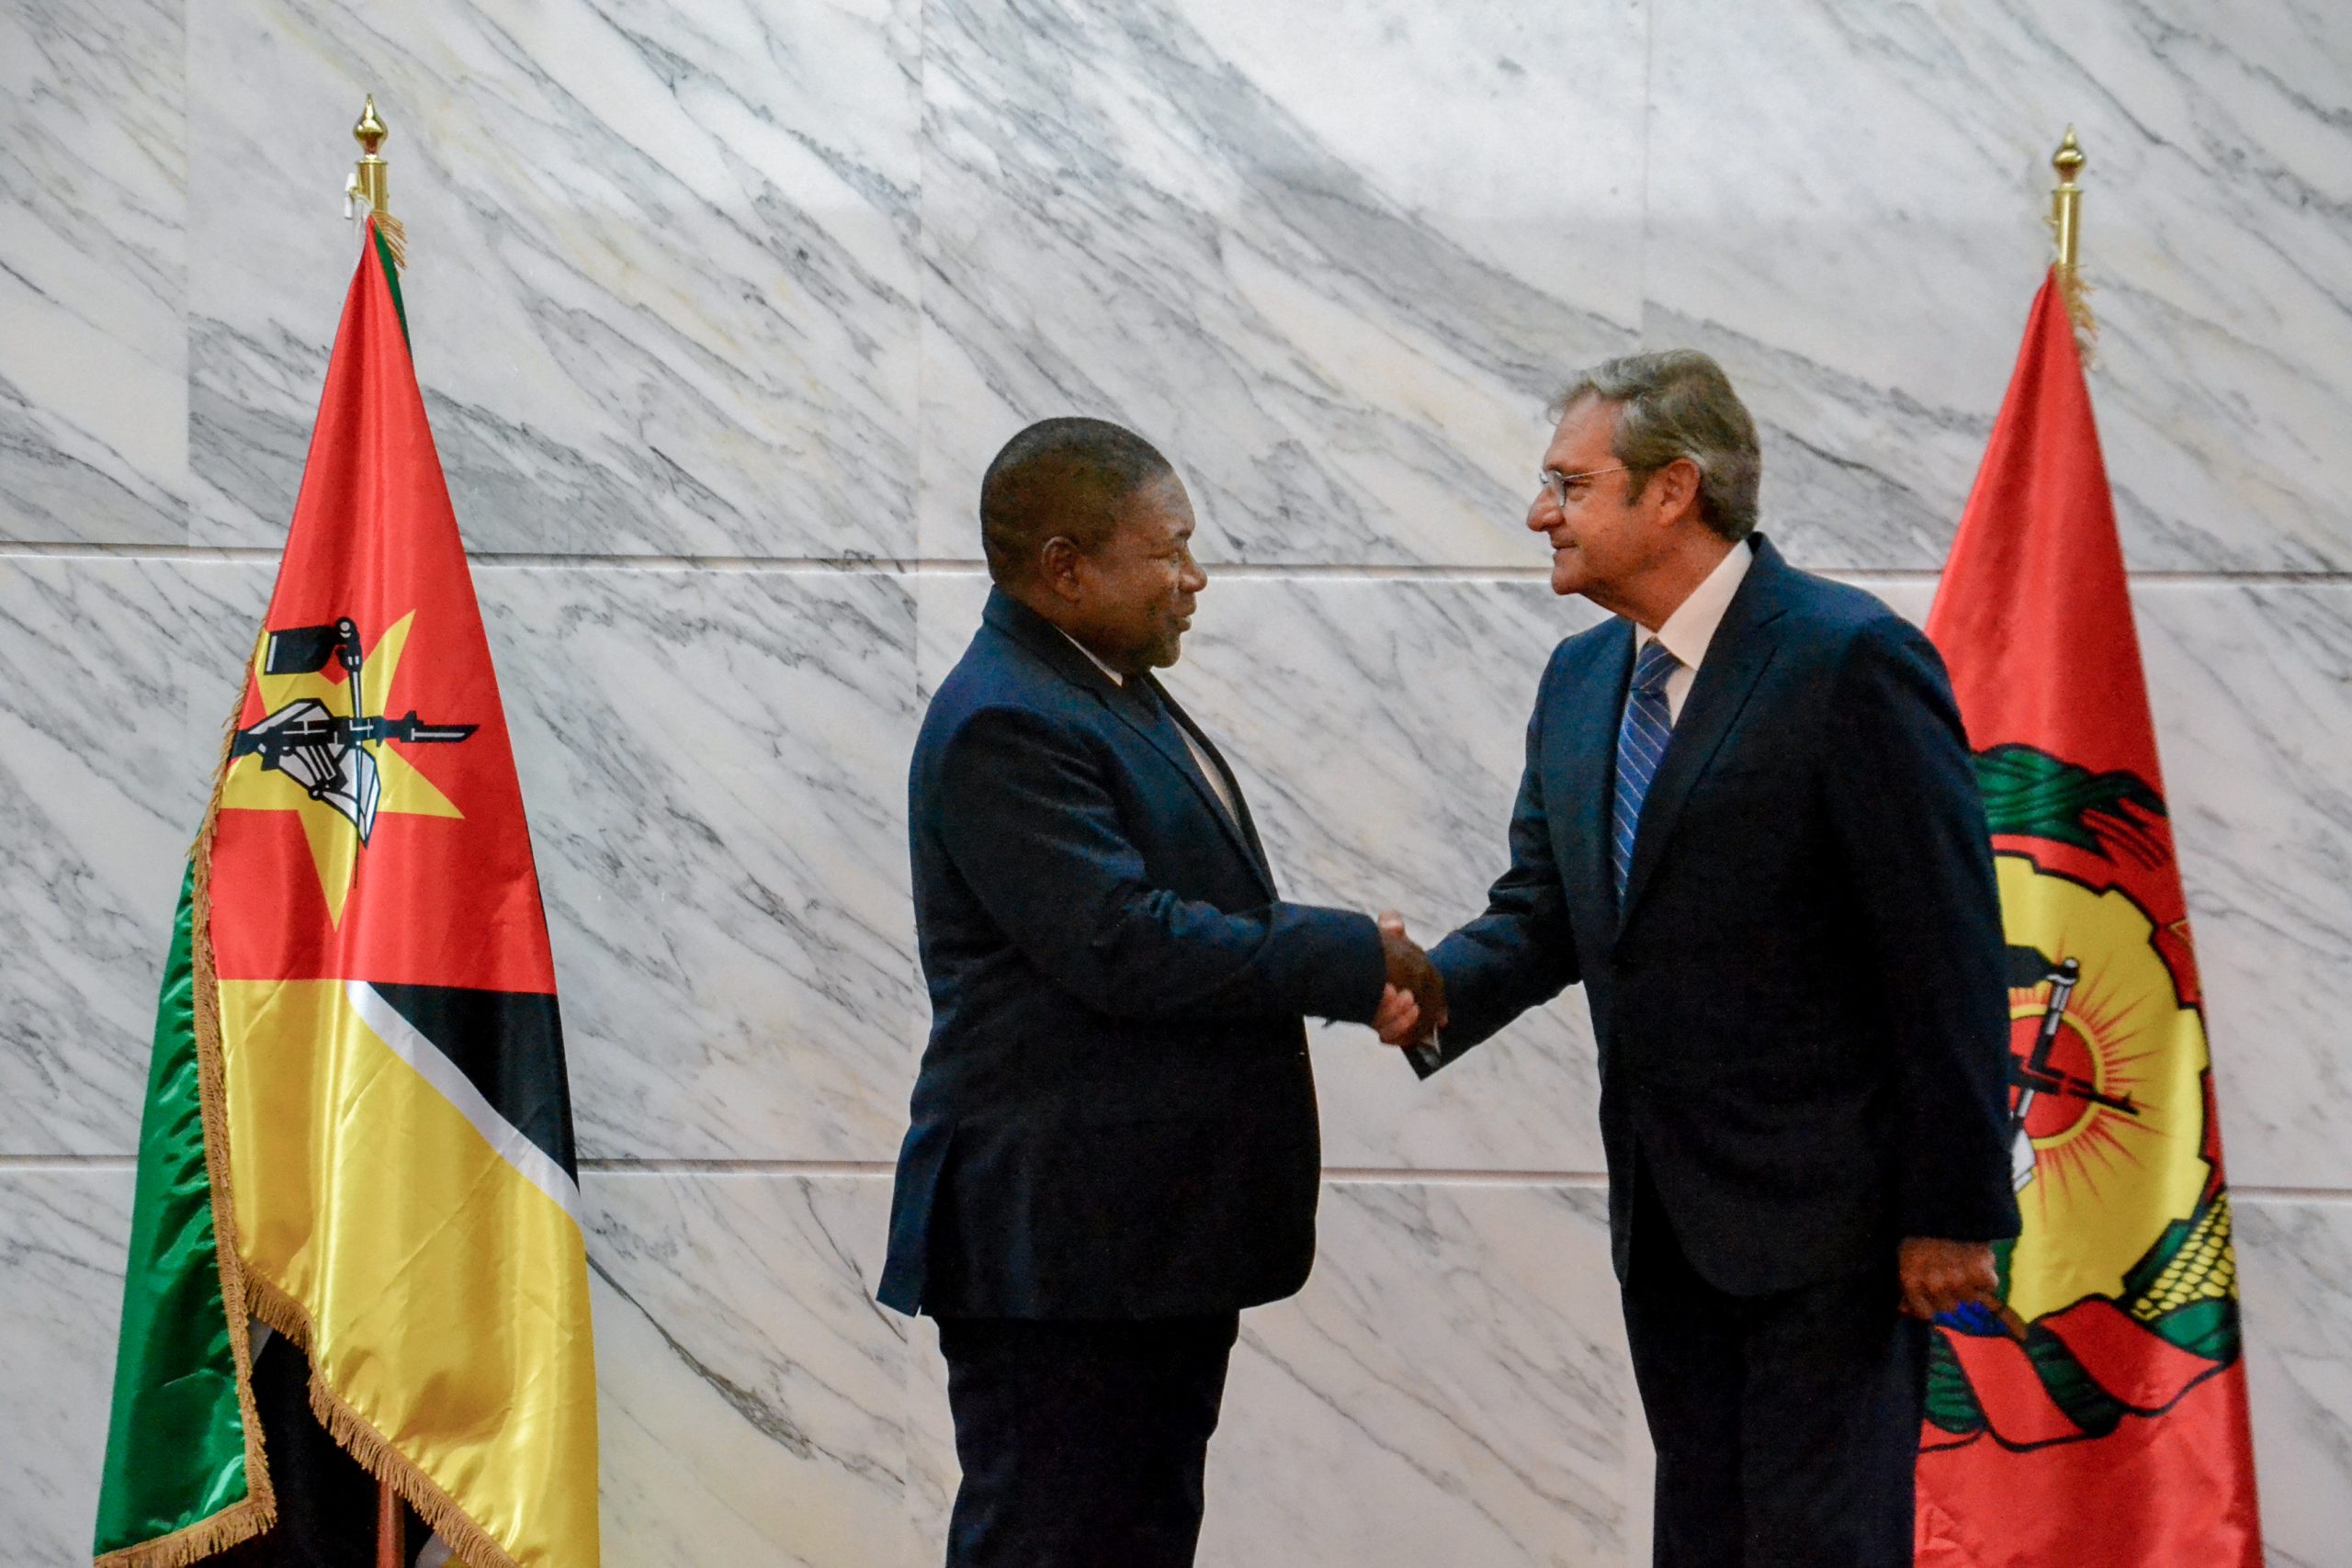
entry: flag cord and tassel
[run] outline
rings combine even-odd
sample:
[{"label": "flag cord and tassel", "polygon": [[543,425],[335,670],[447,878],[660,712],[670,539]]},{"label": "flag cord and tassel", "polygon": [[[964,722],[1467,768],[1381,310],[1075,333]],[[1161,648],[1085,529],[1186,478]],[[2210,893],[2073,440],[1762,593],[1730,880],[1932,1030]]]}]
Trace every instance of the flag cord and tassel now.
[{"label": "flag cord and tassel", "polygon": [[2059,176],[2052,194],[2048,223],[2052,232],[2056,252],[2052,270],[2066,313],[2075,329],[2079,352],[2087,365],[2094,354],[2098,329],[2088,299],[2091,288],[2081,279],[2077,265],[2082,189],[2075,177],[2087,161],[2071,125],[2051,161]]},{"label": "flag cord and tassel", "polygon": [[346,183],[345,197],[345,219],[372,215],[397,267],[406,268],[404,225],[388,210],[388,164],[379,152],[390,131],[378,116],[372,95],[366,97],[361,117],[352,131],[363,152]]}]

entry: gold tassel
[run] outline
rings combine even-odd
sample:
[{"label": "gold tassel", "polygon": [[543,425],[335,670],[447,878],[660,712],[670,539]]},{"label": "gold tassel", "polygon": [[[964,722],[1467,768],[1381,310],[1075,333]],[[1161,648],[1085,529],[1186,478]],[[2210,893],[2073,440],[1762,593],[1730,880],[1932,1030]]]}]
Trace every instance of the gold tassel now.
[{"label": "gold tassel", "polygon": [[2096,362],[2098,331],[2098,324],[2089,299],[2094,288],[2083,279],[2077,267],[2060,265],[2053,269],[2064,306],[2073,326],[2079,354],[2086,369]]},{"label": "gold tassel", "polygon": [[406,259],[406,236],[404,224],[401,220],[388,213],[379,212],[374,215],[378,229],[384,240],[397,269],[404,273],[408,265]]}]

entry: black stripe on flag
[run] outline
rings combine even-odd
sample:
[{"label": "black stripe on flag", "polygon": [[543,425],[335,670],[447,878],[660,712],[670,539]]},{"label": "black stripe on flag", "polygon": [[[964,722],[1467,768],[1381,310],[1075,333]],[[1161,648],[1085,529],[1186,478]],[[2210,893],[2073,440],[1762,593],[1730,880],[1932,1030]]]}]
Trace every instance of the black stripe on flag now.
[{"label": "black stripe on flag", "polygon": [[574,1143],[557,998],[551,995],[385,983],[370,982],[370,988],[447,1057],[499,1114],[576,1180]]}]

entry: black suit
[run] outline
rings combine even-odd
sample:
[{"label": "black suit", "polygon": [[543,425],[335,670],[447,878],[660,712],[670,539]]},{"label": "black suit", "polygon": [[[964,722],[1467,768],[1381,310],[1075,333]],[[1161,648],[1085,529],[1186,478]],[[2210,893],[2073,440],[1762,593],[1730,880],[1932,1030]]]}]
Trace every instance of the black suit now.
[{"label": "black suit", "polygon": [[[1236,1311],[1295,1292],[1312,1263],[1320,1151],[1303,1015],[1370,1021],[1385,975],[1378,934],[1369,916],[1281,902],[1238,788],[1214,749],[1148,676],[1117,685],[1048,622],[997,591],[971,646],[930,704],[910,767],[910,829],[920,952],[934,1014],[898,1168],[882,1302],[942,1318],[965,1473],[950,1562],[1189,1562],[1191,1535],[1166,1524],[1186,1487],[1197,1528],[1199,1456],[1213,1423]],[[1236,805],[1228,816],[1184,741],[1199,740]],[[1102,1495],[1119,1487],[1156,1491],[1158,1502]]]},{"label": "black suit", "polygon": [[[1528,731],[1526,770],[1510,829],[1511,861],[1483,913],[1433,952],[1447,984],[1452,1021],[1441,1055],[1415,1059],[1425,1075],[1577,981],[1585,984],[1598,1042],[1614,1257],[1660,1463],[1660,1562],[1906,1562],[1923,1337],[1895,1322],[1894,1247],[1905,1235],[1987,1240],[2016,1235],[2007,1138],[2005,948],[1984,817],[1959,717],[1932,645],[1872,596],[1792,570],[1758,536],[1754,559],[1706,651],[1643,806],[1622,908],[1609,861],[1616,742],[1634,654],[1633,626],[1616,620],[1563,642],[1546,669]],[[1790,1488],[1811,1489],[1867,1517],[1844,1534],[1813,1517]],[[1786,1449],[1831,1447],[1822,1474],[1788,1473]],[[1711,1322],[1725,1333],[1719,1354],[1688,1355]],[[1842,1389],[1871,1408],[1836,1408]]]}]

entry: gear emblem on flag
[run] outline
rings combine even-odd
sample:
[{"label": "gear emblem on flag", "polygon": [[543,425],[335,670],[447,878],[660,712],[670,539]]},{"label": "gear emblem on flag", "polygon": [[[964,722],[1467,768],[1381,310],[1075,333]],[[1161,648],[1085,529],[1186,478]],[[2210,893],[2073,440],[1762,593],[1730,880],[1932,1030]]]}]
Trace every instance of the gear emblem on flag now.
[{"label": "gear emblem on flag", "polygon": [[2128,1415],[2157,1415],[2237,1355],[2227,1196],[2210,1155],[2209,1055],[2185,931],[2154,917],[2131,891],[2134,871],[2170,863],[2164,807],[2159,792],[2130,773],[2098,774],[2028,747],[2006,744],[1978,757],[2010,951],[2011,1108],[2022,1235],[1999,1247],[2004,1310],[1970,1309],[1941,1319],[1930,1372],[1929,1448],[1989,1438],[2015,1450],[2107,1435]]}]

